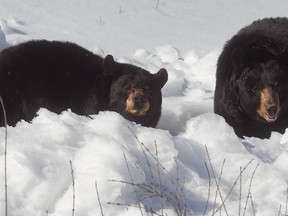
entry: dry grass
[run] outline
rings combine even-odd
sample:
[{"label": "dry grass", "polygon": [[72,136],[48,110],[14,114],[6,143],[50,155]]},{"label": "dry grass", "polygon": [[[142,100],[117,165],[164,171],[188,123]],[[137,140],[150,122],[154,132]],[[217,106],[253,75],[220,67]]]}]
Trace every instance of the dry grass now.
[{"label": "dry grass", "polygon": [[[189,213],[188,209],[191,209],[191,205],[187,206],[187,202],[184,191],[184,186],[180,183],[178,175],[178,162],[175,158],[175,162],[177,169],[176,176],[169,173],[159,160],[157,143],[155,141],[155,146],[154,153],[141,142],[139,141],[138,137],[134,134],[138,144],[140,146],[148,168],[148,172],[151,176],[151,182],[135,183],[125,154],[124,153],[124,158],[129,175],[130,181],[126,181],[110,180],[110,182],[116,182],[132,186],[136,199],[136,204],[116,203],[108,202],[108,204],[138,208],[142,216],[144,215],[149,215],[166,216],[165,212],[165,208],[173,209],[176,216],[187,216]],[[207,199],[206,204],[203,210],[203,216],[208,215],[214,216],[215,215],[227,215],[225,216],[235,215],[235,212],[229,213],[226,207],[228,199],[233,192],[238,192],[239,196],[239,204],[238,215],[245,216],[247,212],[248,207],[252,208],[253,215],[256,215],[251,189],[254,176],[259,164],[257,163],[250,177],[250,180],[243,179],[243,174],[249,166],[251,166],[254,160],[250,160],[244,167],[240,167],[239,175],[237,176],[228,192],[224,194],[221,188],[221,182],[226,160],[224,159],[218,176],[216,176],[216,172],[211,160],[209,152],[207,147],[205,147],[208,161],[204,163],[208,174]],[[154,209],[144,206],[143,201],[149,199],[158,199],[160,204],[160,208]],[[249,181],[248,191],[246,193],[246,199],[242,199],[245,197],[242,185]],[[167,176],[170,182],[177,186],[174,188],[169,188],[163,180],[167,181]],[[211,189],[213,185],[216,189],[214,198],[211,197]],[[155,169],[157,170],[157,174],[155,176]],[[208,214],[208,209],[212,210]],[[235,187],[239,184],[239,188]]]}]

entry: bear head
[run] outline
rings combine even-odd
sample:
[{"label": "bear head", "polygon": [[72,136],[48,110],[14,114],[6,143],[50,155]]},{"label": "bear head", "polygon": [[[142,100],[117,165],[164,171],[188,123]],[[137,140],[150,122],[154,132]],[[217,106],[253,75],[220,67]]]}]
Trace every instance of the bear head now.
[{"label": "bear head", "polygon": [[238,97],[238,102],[240,105],[240,110],[252,119],[270,124],[276,122],[280,116],[288,111],[288,85],[287,87],[288,79],[288,69],[287,65],[278,54],[280,53],[277,45],[273,44],[268,46],[266,42],[265,46],[260,47],[254,46],[254,54],[250,49],[248,53],[251,55],[245,55],[243,50],[237,48],[233,52],[232,57],[232,61],[235,73],[235,87]]},{"label": "bear head", "polygon": [[108,55],[103,61],[104,75],[111,77],[110,93],[109,98],[109,110],[118,112],[127,119],[145,126],[155,127],[157,124],[161,114],[161,109],[162,99],[161,90],[169,78],[166,70],[162,68],[156,74],[152,74],[141,68],[128,64],[124,64],[115,62],[112,56]]}]

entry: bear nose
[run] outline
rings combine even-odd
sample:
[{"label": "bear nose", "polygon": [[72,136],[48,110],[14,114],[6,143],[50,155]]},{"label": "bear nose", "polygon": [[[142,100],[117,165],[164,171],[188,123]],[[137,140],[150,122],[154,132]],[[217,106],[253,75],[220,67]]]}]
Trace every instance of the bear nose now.
[{"label": "bear nose", "polygon": [[275,116],[277,113],[278,109],[277,105],[273,104],[269,105],[268,104],[267,111],[270,116]]},{"label": "bear nose", "polygon": [[142,108],[146,100],[146,98],[144,94],[136,94],[138,95],[134,96],[134,102],[135,108],[140,109]]}]

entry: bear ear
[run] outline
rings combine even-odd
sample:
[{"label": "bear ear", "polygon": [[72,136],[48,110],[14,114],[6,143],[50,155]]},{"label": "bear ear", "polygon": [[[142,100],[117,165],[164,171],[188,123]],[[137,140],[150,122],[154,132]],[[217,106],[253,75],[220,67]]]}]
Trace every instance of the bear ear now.
[{"label": "bear ear", "polygon": [[157,85],[161,87],[159,88],[162,88],[164,86],[168,79],[168,74],[166,70],[167,69],[162,68],[155,74],[154,75],[157,80]]},{"label": "bear ear", "polygon": [[109,55],[106,56],[103,61],[102,65],[104,70],[103,73],[104,75],[108,75],[112,73],[114,66],[115,68],[115,64],[116,62],[114,60],[113,56],[109,54]]},{"label": "bear ear", "polygon": [[244,63],[244,54],[242,49],[240,48],[235,48],[232,52],[231,58],[232,64],[235,68],[237,68],[241,67]]}]

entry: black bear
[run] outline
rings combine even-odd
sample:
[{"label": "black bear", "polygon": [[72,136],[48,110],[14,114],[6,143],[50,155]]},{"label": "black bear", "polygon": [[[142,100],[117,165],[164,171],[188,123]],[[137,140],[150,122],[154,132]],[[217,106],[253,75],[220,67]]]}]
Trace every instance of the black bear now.
[{"label": "black bear", "polygon": [[[53,112],[58,113],[69,108],[74,113],[87,116],[92,114],[96,114],[100,111],[108,110],[117,112],[127,119],[145,126],[156,127],[161,114],[161,106],[162,100],[161,89],[167,81],[168,77],[166,69],[160,69],[156,74],[152,74],[141,68],[129,64],[119,63],[115,62],[111,55],[107,55],[104,59],[77,45],[69,42],[38,40],[40,41],[31,41],[5,49],[0,54],[0,95],[3,99],[6,112],[8,125],[14,126],[19,120],[23,119],[29,121],[33,118],[40,107],[46,108]],[[1,116],[0,125],[4,126],[4,121]]]},{"label": "black bear", "polygon": [[252,136],[262,138],[269,138],[272,131],[283,133],[288,126],[288,26],[288,18],[266,18],[264,19],[255,21],[248,26],[242,29],[228,41],[219,57],[218,62],[216,76],[216,84],[214,102],[214,112],[224,117],[227,122],[234,128],[235,132],[239,137],[248,136]]}]

